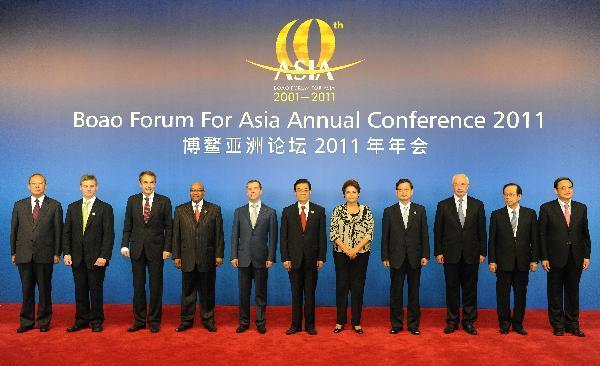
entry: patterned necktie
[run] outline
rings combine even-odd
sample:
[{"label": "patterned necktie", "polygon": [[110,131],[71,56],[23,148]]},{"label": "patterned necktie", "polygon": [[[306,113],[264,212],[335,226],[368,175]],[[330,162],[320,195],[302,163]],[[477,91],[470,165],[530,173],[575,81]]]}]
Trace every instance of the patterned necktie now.
[{"label": "patterned necktie", "polygon": [[199,222],[200,217],[199,204],[195,204],[194,215],[195,213],[195,219],[196,223]]},{"label": "patterned necktie", "polygon": [[465,220],[465,216],[463,210],[463,200],[461,197],[459,200],[458,212],[459,220],[462,228],[463,227],[464,227]]},{"label": "patterned necktie", "polygon": [[305,207],[303,204],[301,207],[301,213],[300,217],[302,230],[304,232],[306,229],[307,221],[307,217],[305,211]]},{"label": "patterned necktie", "polygon": [[83,232],[85,233],[86,228],[89,215],[89,210],[88,212],[89,206],[89,200],[84,200],[82,207],[82,219],[83,217],[82,224]]},{"label": "patterned necktie", "polygon": [[39,200],[37,199],[35,199],[35,205],[33,209],[32,215],[33,219],[33,222],[36,223],[39,215],[40,207]]},{"label": "patterned necktie", "polygon": [[408,206],[404,206],[402,209],[402,217],[405,229],[406,227],[407,229],[408,221],[409,212],[409,208]]},{"label": "patterned necktie", "polygon": [[516,210],[513,210],[512,213],[511,221],[510,221],[512,228],[514,237],[515,235],[516,237],[517,225],[517,221]]},{"label": "patterned necktie", "polygon": [[145,197],[145,202],[143,212],[144,223],[147,224],[149,221],[151,217],[151,210],[149,202],[149,197]]},{"label": "patterned necktie", "polygon": [[250,219],[253,230],[256,224],[258,214],[257,207],[259,205],[253,204],[252,207]]},{"label": "patterned necktie", "polygon": [[569,226],[570,226],[571,215],[569,210],[569,206],[568,204],[564,204],[564,216],[568,227]]}]

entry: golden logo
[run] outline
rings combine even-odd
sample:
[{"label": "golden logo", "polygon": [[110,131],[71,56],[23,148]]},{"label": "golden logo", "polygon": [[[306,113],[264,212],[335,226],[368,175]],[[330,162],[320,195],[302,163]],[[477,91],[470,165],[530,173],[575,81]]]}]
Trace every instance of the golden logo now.
[{"label": "golden logo", "polygon": [[[329,67],[329,62],[332,58],[336,48],[335,36],[332,27],[326,22],[320,19],[309,19],[301,23],[296,30],[293,37],[293,49],[296,57],[296,61],[292,62],[288,54],[287,45],[288,36],[292,27],[298,22],[298,18],[286,24],[280,31],[277,37],[275,45],[275,51],[279,67],[274,67],[257,63],[249,60],[245,60],[251,64],[264,69],[277,72],[275,79],[276,81],[280,73],[286,74],[288,79],[292,80],[292,75],[302,75],[301,77],[295,76],[293,80],[302,80],[308,74],[310,80],[314,80],[313,74],[316,75],[326,73],[329,79],[333,81],[332,72],[341,70],[355,65],[364,61],[364,59],[356,61],[352,63],[335,67]],[[318,25],[321,37],[320,52],[317,62],[309,57],[309,46],[308,48],[310,26],[315,20]],[[341,22],[335,22],[334,27],[342,28],[343,26]]]}]

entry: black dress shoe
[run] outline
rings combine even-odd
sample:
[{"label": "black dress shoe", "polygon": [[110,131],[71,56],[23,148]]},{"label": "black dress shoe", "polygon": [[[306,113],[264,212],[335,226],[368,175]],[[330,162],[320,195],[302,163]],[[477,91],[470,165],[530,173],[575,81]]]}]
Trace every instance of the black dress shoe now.
[{"label": "black dress shoe", "polygon": [[174,330],[177,332],[183,332],[193,327],[192,326],[191,324],[181,324]]},{"label": "black dress shoe", "polygon": [[419,329],[417,328],[408,328],[409,332],[413,335],[420,335],[421,333]]},{"label": "black dress shoe", "polygon": [[578,337],[585,337],[585,333],[578,328],[576,329],[567,329],[564,331]]},{"label": "black dress shoe", "polygon": [[507,328],[500,328],[499,333],[502,334],[507,334],[509,333],[509,329]]},{"label": "black dress shoe", "polygon": [[19,327],[16,331],[18,333],[23,333],[28,331],[34,329],[34,326],[32,325],[30,326],[23,326]]},{"label": "black dress shoe", "polygon": [[524,336],[528,334],[527,330],[523,329],[525,328],[516,329],[516,331],[513,327],[513,331],[520,335],[523,335]]},{"label": "black dress shoe", "polygon": [[285,333],[287,335],[292,335],[300,331],[300,330],[294,327],[292,327],[288,329]]},{"label": "black dress shoe", "polygon": [[150,332],[153,333],[158,333],[160,330],[160,326],[156,325],[154,326],[150,326]]},{"label": "black dress shoe", "polygon": [[127,329],[127,332],[136,332],[138,331],[146,328],[146,325],[140,325],[134,324],[133,326]]},{"label": "black dress shoe", "polygon": [[403,328],[401,327],[392,327],[389,332],[391,334],[397,334],[403,330]]},{"label": "black dress shoe", "polygon": [[216,332],[217,330],[217,328],[215,324],[211,324],[209,325],[205,325],[205,329],[206,329],[210,332]]},{"label": "black dress shoe", "polygon": [[73,325],[65,330],[68,332],[77,332],[81,330],[89,328],[89,325],[87,324],[73,324]]},{"label": "black dress shoe", "polygon": [[553,329],[553,335],[556,336],[564,336],[565,332],[565,330],[561,328],[557,328]]},{"label": "black dress shoe", "polygon": [[458,329],[457,326],[453,325],[447,325],[444,329],[444,333],[446,334],[450,334],[454,332]]},{"label": "black dress shoe", "polygon": [[358,334],[363,334],[364,332],[365,331],[361,328],[359,328],[353,327],[354,331]]},{"label": "black dress shoe", "polygon": [[50,326],[48,325],[43,325],[39,327],[39,331],[42,332],[48,332],[50,330]]},{"label": "black dress shoe", "polygon": [[308,328],[310,329],[306,329],[306,332],[310,335],[312,336],[317,335],[317,330],[314,328]]},{"label": "black dress shoe", "polygon": [[338,333],[342,332],[344,329],[343,324],[342,326],[338,328],[339,327],[335,327],[333,331],[333,332],[337,334]]},{"label": "black dress shoe", "polygon": [[469,324],[470,325],[464,325],[463,328],[468,334],[473,335],[477,335],[478,333],[475,327],[474,326]]},{"label": "black dress shoe", "polygon": [[261,334],[265,334],[267,331],[266,326],[262,325],[261,326],[257,326],[257,331]]},{"label": "black dress shoe", "polygon": [[240,325],[236,330],[236,333],[242,333],[248,330],[249,328],[249,327],[244,325]]},{"label": "black dress shoe", "polygon": [[102,332],[103,330],[103,326],[101,325],[95,325],[93,326],[92,327],[92,332]]}]

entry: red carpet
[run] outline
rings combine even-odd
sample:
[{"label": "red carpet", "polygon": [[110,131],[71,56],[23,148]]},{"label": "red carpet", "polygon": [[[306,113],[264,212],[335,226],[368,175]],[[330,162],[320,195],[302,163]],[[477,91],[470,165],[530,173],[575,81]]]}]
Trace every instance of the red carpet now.
[{"label": "red carpet", "polygon": [[279,363],[280,366],[294,364],[312,365],[319,364],[368,364],[372,365],[423,364],[477,365],[494,364],[513,365],[520,364],[553,365],[560,364],[581,365],[600,364],[600,311],[584,311],[581,315],[581,325],[586,334],[585,339],[567,335],[559,338],[552,335],[545,310],[527,311],[525,323],[530,335],[524,337],[513,333],[502,335],[498,333],[495,309],[480,310],[477,325],[479,336],[471,336],[462,331],[449,335],[443,334],[445,309],[423,309],[422,336],[414,336],[406,332],[396,335],[389,335],[388,308],[365,308],[363,315],[365,334],[359,335],[349,330],[336,334],[331,333],[335,320],[335,307],[324,307],[317,309],[317,337],[304,333],[288,336],[284,334],[290,323],[290,307],[269,307],[267,313],[267,334],[261,335],[253,328],[242,334],[236,334],[237,320],[237,308],[228,306],[217,307],[216,314],[218,332],[210,333],[196,323],[196,327],[183,333],[173,331],[179,322],[179,306],[165,306],[161,332],[153,335],[147,330],[128,334],[125,329],[132,324],[131,305],[109,305],[105,307],[107,321],[104,332],[95,334],[88,330],[68,334],[65,329],[73,323],[74,305],[55,305],[51,331],[41,334],[37,329],[17,335],[19,304],[0,304],[0,365],[42,364],[46,365],[95,364],[99,365],[122,364],[157,364],[246,365]]}]

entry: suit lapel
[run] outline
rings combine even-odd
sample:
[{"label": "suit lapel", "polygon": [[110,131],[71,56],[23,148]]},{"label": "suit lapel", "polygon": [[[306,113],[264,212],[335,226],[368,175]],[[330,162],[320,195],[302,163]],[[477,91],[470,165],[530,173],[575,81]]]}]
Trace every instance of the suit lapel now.
[{"label": "suit lapel", "polygon": [[[198,224],[203,223],[206,221],[206,217],[207,217],[209,212],[211,209],[211,205],[209,202],[205,201],[204,201],[200,215],[200,220],[199,218]],[[192,215],[194,218],[194,222],[195,220],[193,209],[192,210]]]},{"label": "suit lapel", "polygon": [[252,229],[249,210],[249,204],[245,204],[247,205],[242,206],[241,213],[242,216],[245,220],[249,228],[250,227]]},{"label": "suit lapel", "polygon": [[[94,219],[96,215],[99,210],[100,205],[100,201],[97,197],[93,204],[89,213],[88,218],[86,225],[86,233],[90,226],[94,221]],[[83,214],[81,209],[81,216],[82,220],[81,221],[83,221]],[[81,222],[81,226],[79,227],[82,227],[82,222]]]},{"label": "suit lapel", "polygon": [[[449,201],[451,209],[452,215],[455,220],[458,224],[460,227],[460,220],[458,214],[458,207],[454,198],[454,196],[452,196]],[[465,224],[466,222],[466,216],[465,218]],[[467,207],[469,206],[467,203]]]},{"label": "suit lapel", "polygon": [[[504,207],[503,210],[503,212],[501,216],[502,218],[502,223],[510,232],[514,231],[512,229],[512,225],[510,219],[510,213],[506,207]],[[518,224],[522,217],[523,216],[519,215],[519,217]],[[518,233],[518,229],[519,225],[518,225],[517,226],[517,231]],[[521,210],[520,214],[523,212]]]},{"label": "suit lapel", "polygon": [[[560,219],[561,218],[564,225],[567,229],[569,228],[566,221],[565,217],[560,204],[556,199],[554,202],[554,210],[556,215],[559,215]],[[573,208],[573,201],[571,201],[571,211]],[[573,220],[573,215],[571,212],[571,223]]]},{"label": "suit lapel", "polygon": [[34,224],[33,228],[35,229],[44,216],[45,216],[49,209],[48,207],[50,200],[47,198],[49,197],[45,197],[44,201],[41,206],[39,212],[38,217]]},{"label": "suit lapel", "polygon": [[411,204],[408,214],[408,216],[407,225],[405,230],[408,232],[408,231],[414,223],[414,222],[416,218],[416,209],[414,205],[415,204]]}]

